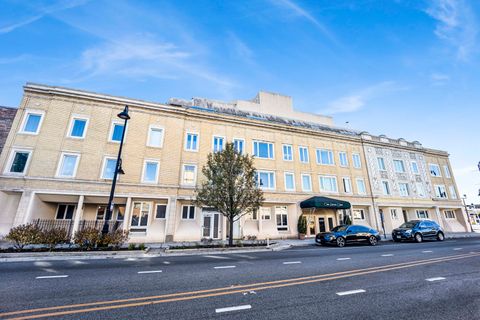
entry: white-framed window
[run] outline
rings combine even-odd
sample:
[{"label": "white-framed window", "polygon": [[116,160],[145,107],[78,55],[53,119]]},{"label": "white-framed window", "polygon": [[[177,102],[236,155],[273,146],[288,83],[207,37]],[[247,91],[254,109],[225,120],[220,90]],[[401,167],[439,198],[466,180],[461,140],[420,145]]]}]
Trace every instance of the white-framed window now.
[{"label": "white-framed window", "polygon": [[358,194],[359,194],[363,195],[367,193],[366,188],[365,182],[363,178],[357,178],[356,181],[357,186],[357,190]]},{"label": "white-framed window", "polygon": [[397,220],[399,219],[399,215],[398,214],[397,209],[390,209],[391,219],[393,220]]},{"label": "white-framed window", "polygon": [[299,158],[301,163],[309,163],[309,158],[308,147],[300,146],[299,147]]},{"label": "white-framed window", "polygon": [[365,213],[363,209],[356,209],[352,211],[352,213],[354,220],[365,220]]},{"label": "white-framed window", "polygon": [[198,133],[188,132],[186,132],[185,139],[185,151],[194,151],[194,152],[198,151],[199,145],[199,137]]},{"label": "white-framed window", "polygon": [[400,195],[404,197],[408,197],[410,193],[408,183],[398,183]]},{"label": "white-framed window", "polygon": [[443,167],[444,169],[445,177],[447,178],[451,178],[450,170],[449,169],[448,165],[444,165]]},{"label": "white-framed window", "polygon": [[419,172],[418,165],[416,161],[412,161],[411,164],[411,168],[413,173],[415,174],[419,174]]},{"label": "white-framed window", "polygon": [[311,175],[309,174],[303,174],[301,175],[302,183],[302,191],[307,192],[311,192],[312,190]]},{"label": "white-framed window", "polygon": [[157,160],[150,160],[148,159],[144,161],[144,163],[142,175],[142,182],[145,183],[151,183],[155,184],[158,183],[159,171],[159,161]]},{"label": "white-framed window", "polygon": [[166,219],[167,205],[168,204],[161,203],[157,203],[155,207],[155,219],[159,219],[161,220]]},{"label": "white-framed window", "polygon": [[386,195],[390,195],[391,193],[389,183],[388,181],[382,181],[382,186],[383,194]]},{"label": "white-framed window", "polygon": [[444,185],[434,185],[435,193],[436,197],[438,198],[442,198],[446,199],[447,197],[446,189]]},{"label": "white-framed window", "polygon": [[361,168],[361,161],[360,154],[355,153],[353,154],[352,155],[353,164],[354,168]]},{"label": "white-framed window", "polygon": [[338,192],[337,184],[337,180],[335,176],[319,176],[320,191],[327,192],[334,192],[334,193]]},{"label": "white-framed window", "polygon": [[26,110],[26,111],[23,118],[19,133],[23,134],[27,134],[36,135],[39,133],[44,116],[45,112],[41,110]]},{"label": "white-framed window", "polygon": [[150,125],[149,129],[148,136],[147,146],[152,147],[158,148],[162,148],[163,146],[164,136],[164,132],[165,132],[164,128],[160,126]]},{"label": "white-framed window", "polygon": [[67,136],[71,138],[78,139],[84,139],[86,135],[87,127],[88,129],[89,118],[85,116],[75,115],[71,118]]},{"label": "white-framed window", "polygon": [[76,209],[76,205],[72,204],[59,204],[57,207],[56,216],[55,220],[72,220]]},{"label": "white-framed window", "polygon": [[416,210],[416,215],[418,219],[428,219],[429,217],[428,211],[426,210]]},{"label": "white-framed window", "polygon": [[377,157],[377,161],[378,165],[380,171],[387,171],[386,168],[385,161],[383,157]]},{"label": "white-framed window", "polygon": [[343,186],[343,191],[346,193],[352,193],[352,188],[351,179],[348,177],[344,177],[342,178]]},{"label": "white-framed window", "polygon": [[56,174],[57,178],[58,177],[72,178],[76,176],[77,169],[79,164],[80,154],[74,153],[62,152],[60,158]]},{"label": "white-framed window", "polygon": [[234,138],[233,140],[234,150],[241,154],[244,154],[245,150],[245,140],[243,139],[238,138]]},{"label": "white-framed window", "polygon": [[148,202],[135,201],[133,204],[132,210],[131,223],[130,221],[131,227],[141,228],[142,229],[146,229],[147,226],[149,221],[149,217],[151,210],[151,204],[152,203]]},{"label": "white-framed window", "polygon": [[317,164],[326,165],[334,165],[334,158],[333,153],[331,150],[321,149],[317,149],[316,152],[316,160]]},{"label": "white-framed window", "polygon": [[184,164],[182,168],[182,185],[193,186],[197,185],[196,184],[197,172],[197,165],[193,164]]},{"label": "white-framed window", "polygon": [[260,214],[261,220],[271,220],[271,208],[267,207],[261,207],[260,210]]},{"label": "white-framed window", "polygon": [[195,206],[191,205],[183,205],[182,208],[182,220],[194,220],[195,218]]},{"label": "white-framed window", "polygon": [[113,179],[115,173],[117,160],[116,158],[108,156],[104,157],[104,158],[101,177],[103,179]]},{"label": "white-framed window", "polygon": [[451,199],[456,199],[458,198],[457,195],[455,187],[452,185],[449,186],[449,191]]},{"label": "white-framed window", "polygon": [[348,157],[346,152],[339,152],[339,158],[340,166],[345,167],[349,166],[348,165]]},{"label": "white-framed window", "polygon": [[423,183],[419,182],[416,182],[417,195],[420,197],[424,197],[426,196],[425,189]]},{"label": "white-framed window", "polygon": [[282,147],[283,155],[283,160],[286,161],[293,161],[293,149],[292,145],[286,144],[285,143]]},{"label": "white-framed window", "polygon": [[[117,221],[123,221],[124,219],[125,213],[125,209],[126,209],[124,205],[118,205],[114,206],[114,210],[111,214],[110,220],[115,220],[115,216]],[[97,208],[96,216],[96,220],[105,220],[106,218],[107,205],[99,205]]]},{"label": "white-framed window", "polygon": [[267,159],[274,159],[274,148],[273,143],[261,141],[253,141],[253,155],[258,158]]},{"label": "white-framed window", "polygon": [[96,218],[96,220],[105,220],[106,212],[106,207],[108,206],[102,205],[101,205],[97,207]]},{"label": "white-framed window", "polygon": [[12,175],[25,175],[30,163],[32,151],[31,149],[14,148],[10,154],[9,159],[5,168],[5,173]]},{"label": "white-framed window", "polygon": [[429,168],[431,176],[435,177],[439,177],[443,176],[441,174],[440,168],[438,164],[429,164]]},{"label": "white-framed window", "polygon": [[124,128],[124,122],[116,121],[116,120],[112,122],[111,129],[109,135],[109,141],[111,142],[120,143],[122,136]]},{"label": "white-framed window", "polygon": [[276,208],[275,206],[275,211],[277,230],[280,231],[288,231],[288,214],[287,207],[285,206],[277,206]]},{"label": "white-framed window", "polygon": [[213,144],[212,142],[213,148],[212,146],[213,152],[219,152],[223,151],[224,147],[224,137],[217,136],[213,136]]},{"label": "white-framed window", "polygon": [[393,160],[395,171],[395,172],[400,173],[405,173],[405,168],[404,161],[402,160]]},{"label": "white-framed window", "polygon": [[455,212],[452,210],[445,210],[444,213],[446,219],[455,219],[456,217]]},{"label": "white-framed window", "polygon": [[286,172],[284,173],[285,189],[287,191],[294,191],[295,189],[295,182],[294,173],[290,172]]},{"label": "white-framed window", "polygon": [[257,171],[257,185],[262,189],[266,189],[271,190],[275,189],[275,173],[272,171],[259,171],[261,170]]}]

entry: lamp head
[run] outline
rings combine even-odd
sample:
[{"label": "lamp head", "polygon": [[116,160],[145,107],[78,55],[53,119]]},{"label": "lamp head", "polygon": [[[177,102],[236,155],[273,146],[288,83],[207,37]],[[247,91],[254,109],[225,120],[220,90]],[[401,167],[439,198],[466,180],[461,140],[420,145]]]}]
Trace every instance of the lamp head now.
[{"label": "lamp head", "polygon": [[125,106],[124,110],[117,115],[120,119],[127,120],[131,119],[130,118],[129,114],[128,113],[129,107],[127,106]]}]

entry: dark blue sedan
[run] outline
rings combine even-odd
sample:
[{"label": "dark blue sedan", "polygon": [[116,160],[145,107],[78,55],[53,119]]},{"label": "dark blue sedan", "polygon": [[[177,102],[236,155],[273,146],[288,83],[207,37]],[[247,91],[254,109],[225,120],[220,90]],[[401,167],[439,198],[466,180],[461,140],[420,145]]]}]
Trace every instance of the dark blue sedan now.
[{"label": "dark blue sedan", "polygon": [[335,227],[329,232],[324,232],[317,234],[315,240],[317,244],[334,244],[340,247],[344,247],[348,243],[367,243],[371,245],[377,245],[380,240],[380,235],[378,231],[374,229],[365,226],[357,225],[341,225]]}]

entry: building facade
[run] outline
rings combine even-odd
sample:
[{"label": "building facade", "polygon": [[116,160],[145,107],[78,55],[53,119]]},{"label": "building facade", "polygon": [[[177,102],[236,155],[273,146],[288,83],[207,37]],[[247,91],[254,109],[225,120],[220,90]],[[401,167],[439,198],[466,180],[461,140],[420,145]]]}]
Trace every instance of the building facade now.
[{"label": "building facade", "polygon": [[[5,209],[0,213],[0,235],[6,234],[11,227],[29,222],[68,228],[70,235],[87,226],[102,226],[124,122],[116,117],[125,105],[129,105],[131,119],[126,127],[122,163],[125,174],[119,177],[114,200],[114,213],[109,226],[129,230],[131,242],[197,241],[204,238],[225,239],[228,233],[226,219],[213,209],[195,207],[192,203],[195,187],[202,178],[201,169],[206,162],[208,153],[222,150],[227,142],[233,142],[239,151],[254,155],[258,181],[265,194],[266,201],[258,212],[245,216],[235,225],[234,237],[279,238],[296,237],[298,216],[305,215],[308,223],[307,236],[329,230],[342,222],[348,214],[356,224],[368,225],[388,233],[406,219],[425,218],[436,220],[449,231],[466,231],[467,224],[446,152],[424,148],[417,142],[410,143],[334,127],[332,118],[294,111],[290,97],[261,91],[253,101],[241,100],[231,103],[196,98],[189,100],[172,99],[164,104],[36,84],[27,84],[24,88],[24,95],[0,158],[0,206]],[[302,201],[319,196],[331,198],[333,207],[301,207]],[[350,209],[335,210],[335,199],[351,203]],[[438,169],[434,165],[440,167],[441,175],[432,175]]]},{"label": "building facade", "polygon": [[15,108],[6,107],[0,106],[0,154],[1,154],[3,147],[5,143],[15,116],[17,109]]}]

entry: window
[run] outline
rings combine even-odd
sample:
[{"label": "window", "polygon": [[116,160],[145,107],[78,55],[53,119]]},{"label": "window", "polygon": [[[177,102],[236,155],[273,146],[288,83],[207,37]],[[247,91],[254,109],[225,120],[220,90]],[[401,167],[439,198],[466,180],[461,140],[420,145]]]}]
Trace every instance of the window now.
[{"label": "window", "polygon": [[224,145],[224,138],[222,137],[214,136],[213,139],[213,152],[219,152],[223,151]]},{"label": "window", "polygon": [[88,124],[88,118],[74,116],[71,121],[68,134],[68,137],[82,139],[85,137],[86,132]]},{"label": "window", "polygon": [[353,164],[354,167],[357,168],[361,168],[361,162],[360,155],[358,154],[352,154]]},{"label": "window", "polygon": [[119,122],[113,122],[112,125],[110,135],[110,141],[113,142],[120,142],[121,140],[124,128],[124,124]]},{"label": "window", "polygon": [[352,193],[352,188],[351,181],[349,177],[346,177],[342,178],[342,179],[344,191],[346,193]]},{"label": "window", "polygon": [[293,154],[292,145],[283,145],[283,160],[288,161],[293,161]]},{"label": "window", "polygon": [[147,146],[160,148],[163,146],[164,134],[164,129],[161,127],[154,126],[150,126],[149,128],[148,141]]},{"label": "window", "polygon": [[18,175],[24,175],[28,166],[30,159],[32,150],[20,149],[14,149],[10,157],[7,168],[7,173]]},{"label": "window", "polygon": [[420,197],[424,197],[426,196],[425,191],[425,189],[423,183],[417,182],[416,183],[416,187],[418,196]]},{"label": "window", "polygon": [[449,167],[446,165],[443,166],[445,175],[446,178],[451,178],[451,173],[450,175]]},{"label": "window", "polygon": [[333,152],[329,150],[319,149],[317,149],[316,152],[316,158],[317,164],[328,165],[334,165]]},{"label": "window", "polygon": [[302,189],[304,192],[308,192],[312,191],[311,176],[308,174],[303,174],[301,175],[302,179]]},{"label": "window", "polygon": [[385,195],[389,195],[391,194],[389,185],[388,181],[382,181],[382,187],[384,196]]},{"label": "window", "polygon": [[184,166],[183,164],[182,184],[186,185],[193,186],[196,184],[196,175],[197,166],[195,165],[189,164],[185,164]]},{"label": "window", "polygon": [[275,207],[275,212],[277,228],[278,231],[288,231],[288,214],[287,207],[283,206],[284,207]]},{"label": "window", "polygon": [[134,227],[139,227],[143,229],[145,229],[148,224],[149,216],[151,208],[151,203],[149,202],[135,202],[134,201],[133,206],[131,221],[131,226]]},{"label": "window", "polygon": [[185,141],[185,150],[188,151],[198,151],[198,134],[194,133],[188,133],[187,131]]},{"label": "window", "polygon": [[446,190],[444,185],[435,185],[434,187],[435,191],[435,194],[437,198],[447,198]]},{"label": "window", "polygon": [[195,206],[191,205],[186,205],[182,206],[182,219],[187,220],[194,220],[195,218]]},{"label": "window", "polygon": [[419,170],[418,167],[417,162],[413,161],[411,163],[411,168],[413,173],[415,174],[419,174]]},{"label": "window", "polygon": [[347,153],[345,152],[339,152],[339,154],[340,166],[345,167],[349,166],[348,165],[348,160]]},{"label": "window", "polygon": [[62,153],[60,159],[59,166],[57,170],[57,177],[75,177],[78,165],[80,155],[72,153]]},{"label": "window", "polygon": [[147,183],[156,183],[158,182],[159,168],[159,162],[155,160],[145,160],[143,169],[142,182]]},{"label": "window", "polygon": [[428,219],[429,217],[428,211],[426,210],[416,210],[416,215],[418,219]]},{"label": "window", "polygon": [[156,207],[155,218],[158,219],[165,219],[166,217],[166,213],[167,205],[165,204],[157,204]]},{"label": "window", "polygon": [[262,189],[275,189],[275,179],[274,172],[268,171],[257,171],[257,182],[258,186]]},{"label": "window", "polygon": [[245,140],[241,139],[233,139],[233,142],[235,151],[241,154],[244,154],[244,150]]},{"label": "window", "polygon": [[260,209],[261,219],[264,220],[270,220],[271,218],[271,209],[266,207],[261,207]]},{"label": "window", "polygon": [[390,212],[392,220],[398,220],[399,218],[398,214],[397,209],[390,209]]},{"label": "window", "polygon": [[65,204],[59,204],[57,208],[56,219],[59,220],[70,220],[73,218],[76,207],[75,205]]},{"label": "window", "polygon": [[273,144],[271,143],[258,141],[254,141],[253,146],[253,155],[256,157],[266,159],[273,159],[274,157],[273,148]]},{"label": "window", "polygon": [[285,172],[284,176],[285,180],[285,190],[290,191],[294,191],[295,189],[295,183],[294,174],[289,172]]},{"label": "window", "polygon": [[456,218],[455,213],[453,210],[445,210],[444,212],[446,220],[447,219],[454,219]]},{"label": "window", "polygon": [[23,119],[22,125],[21,128],[20,133],[27,134],[31,134],[35,135],[39,133],[39,130],[43,119],[44,113],[43,111],[27,111]]},{"label": "window", "polygon": [[[97,211],[96,220],[105,220],[106,218],[106,206],[104,205],[102,205],[97,207]],[[119,207],[115,207],[114,210],[116,212],[117,218],[118,221],[122,221],[124,220],[125,206],[117,206]],[[112,217],[114,217],[114,212],[112,212]]]},{"label": "window", "polygon": [[437,177],[441,177],[441,174],[439,165],[435,164],[429,164],[429,168],[431,176]]},{"label": "window", "polygon": [[337,185],[336,177],[330,176],[321,176],[319,177],[320,185],[320,190],[326,192],[338,192]]},{"label": "window", "polygon": [[122,221],[124,220],[125,212],[126,207],[122,205],[121,205],[117,207],[117,219],[118,221]]},{"label": "window", "polygon": [[106,206],[98,206],[97,209],[96,220],[103,220],[105,219],[106,211]]},{"label": "window", "polygon": [[386,168],[384,158],[380,157],[378,157],[377,160],[378,166],[380,171],[386,171]]},{"label": "window", "polygon": [[300,146],[299,149],[299,156],[300,162],[304,163],[308,163],[309,162],[309,158],[308,149],[309,148],[305,147]]},{"label": "window", "polygon": [[116,158],[110,157],[105,157],[103,167],[101,178],[104,179],[113,179],[116,168],[116,162],[117,164]]},{"label": "window", "polygon": [[405,197],[409,196],[409,190],[408,183],[398,183],[399,187],[400,195]]},{"label": "window", "polygon": [[403,160],[393,160],[395,171],[395,172],[400,173],[405,173],[405,168]]},{"label": "window", "polygon": [[457,194],[454,186],[452,185],[449,186],[449,191],[451,199],[457,199]]},{"label": "window", "polygon": [[363,179],[356,179],[357,187],[358,194],[366,194],[367,192],[366,193],[366,188],[365,183]]},{"label": "window", "polygon": [[365,220],[365,213],[363,209],[356,209],[358,210],[353,210],[353,218],[356,220]]}]

